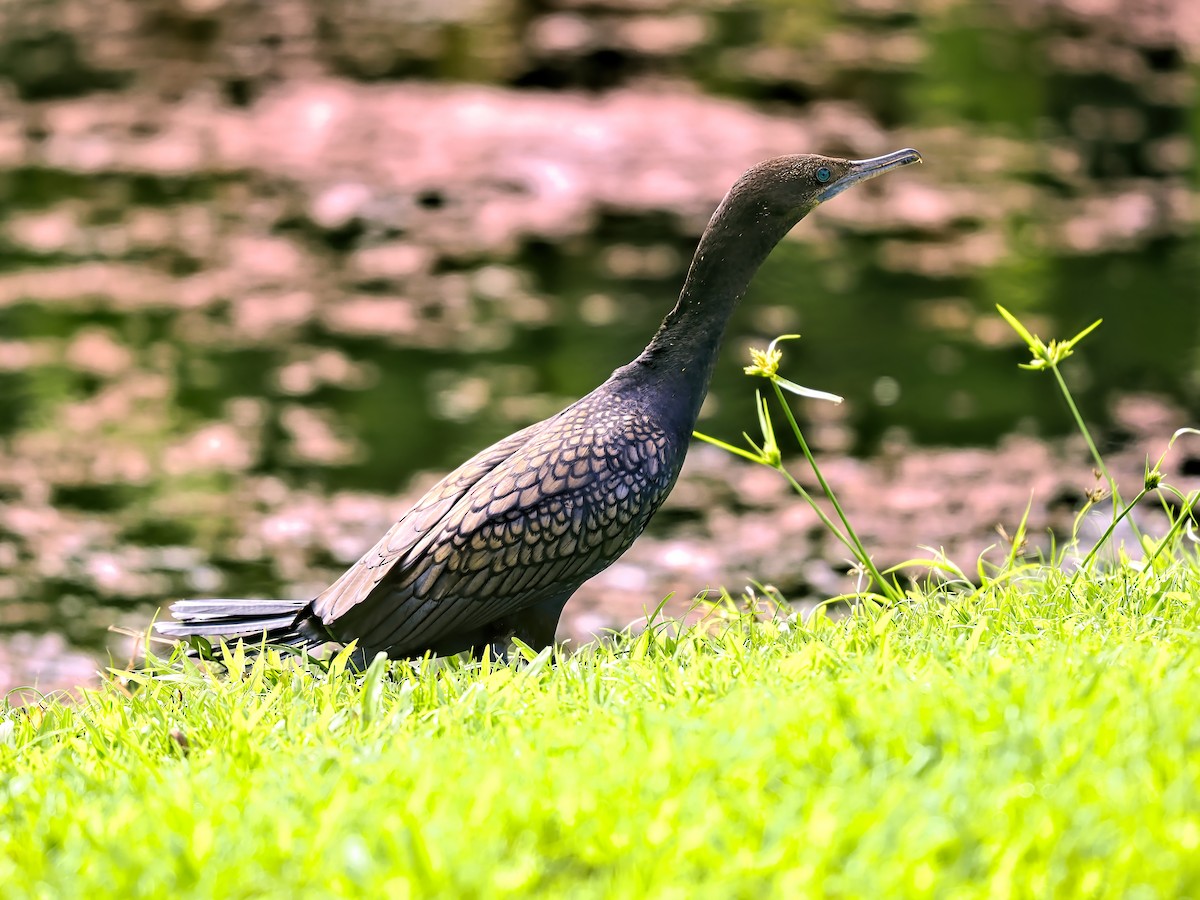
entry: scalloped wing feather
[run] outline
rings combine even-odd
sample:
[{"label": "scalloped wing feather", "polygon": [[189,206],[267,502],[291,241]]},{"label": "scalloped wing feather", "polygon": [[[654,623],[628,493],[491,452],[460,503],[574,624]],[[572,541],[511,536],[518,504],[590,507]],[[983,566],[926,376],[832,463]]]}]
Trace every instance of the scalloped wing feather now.
[{"label": "scalloped wing feather", "polygon": [[[551,596],[569,595],[581,582],[607,566],[630,546],[670,490],[682,461],[683,449],[643,414],[602,410],[579,404],[561,413],[553,429],[528,431],[506,455],[483,453],[450,477],[463,487],[456,492],[436,486],[397,526],[407,529],[399,542],[390,533],[318,601],[316,610],[334,631],[357,635],[364,645],[413,654],[452,635],[476,628]],[[479,472],[473,484],[463,482]]]}]

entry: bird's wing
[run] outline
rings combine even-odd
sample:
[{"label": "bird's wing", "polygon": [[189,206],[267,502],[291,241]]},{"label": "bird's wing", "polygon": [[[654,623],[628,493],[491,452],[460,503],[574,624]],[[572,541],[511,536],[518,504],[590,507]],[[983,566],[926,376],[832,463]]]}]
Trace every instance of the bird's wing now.
[{"label": "bird's wing", "polygon": [[666,433],[641,414],[596,417],[584,409],[564,411],[554,428],[538,432],[474,484],[390,568],[372,591],[323,621],[338,633],[359,638],[366,645],[416,653],[443,639],[472,630],[540,600],[570,591],[618,557],[633,542],[673,485],[682,457]]},{"label": "bird's wing", "polygon": [[549,419],[526,427],[477,453],[428,490],[360,559],[313,601],[313,613],[327,624],[337,619],[369,594],[397,561],[430,534],[459,499],[477,483],[520,448],[536,430],[554,419]]}]

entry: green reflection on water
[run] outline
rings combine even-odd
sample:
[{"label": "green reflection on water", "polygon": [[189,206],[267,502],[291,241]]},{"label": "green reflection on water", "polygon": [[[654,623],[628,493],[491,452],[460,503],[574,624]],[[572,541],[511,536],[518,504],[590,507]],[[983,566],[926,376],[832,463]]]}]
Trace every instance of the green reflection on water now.
[{"label": "green reflection on water", "polygon": [[[997,348],[980,344],[971,327],[994,316],[993,305],[1000,301],[1019,313],[1037,313],[1054,334],[1069,332],[1100,316],[1106,323],[1085,345],[1076,364],[1088,369],[1078,397],[1087,415],[1103,424],[1112,394],[1130,388],[1160,392],[1194,408],[1197,395],[1196,337],[1200,330],[1196,240],[1164,240],[1136,253],[1052,257],[1027,255],[971,278],[931,279],[885,271],[876,264],[877,241],[845,235],[832,258],[798,242],[784,242],[769,259],[734,318],[714,378],[715,409],[704,423],[711,433],[736,434],[752,425],[749,383],[741,375],[740,347],[774,336],[755,326],[757,310],[789,310],[804,340],[789,347],[785,367],[794,380],[845,395],[857,452],[869,452],[890,427],[902,427],[919,444],[990,444],[1020,423],[1035,422],[1040,433],[1057,434],[1068,428],[1057,398],[1039,379],[1014,369],[1024,352],[1014,344]],[[534,284],[557,308],[552,322],[514,331],[510,345],[500,350],[472,353],[392,347],[375,340],[316,333],[309,341],[370,365],[377,376],[361,390],[325,387],[300,398],[282,396],[273,381],[289,345],[228,349],[176,343],[175,388],[164,416],[181,426],[222,417],[230,399],[259,396],[273,412],[285,401],[332,409],[345,432],[360,442],[366,453],[345,467],[289,464],[278,430],[267,425],[256,470],[290,473],[329,488],[397,489],[418,469],[446,469],[472,451],[528,422],[531,409],[546,414],[592,388],[639,351],[670,304],[680,276],[622,282],[601,273],[599,244],[565,251],[541,248]],[[84,326],[108,326],[141,361],[170,336],[172,313],[134,314],[22,304],[0,311],[0,326],[8,339],[68,338]],[[0,374],[0,431],[9,435],[51,420],[62,404],[91,396],[99,381],[59,361]],[[488,380],[492,393],[482,407],[455,421],[437,414],[430,375],[444,370]],[[968,328],[938,329],[921,320],[920,309],[932,298],[957,298],[969,314]],[[594,295],[604,295],[616,313],[613,321],[599,325],[586,322],[582,310]],[[874,401],[873,389],[883,376],[894,380],[899,391],[886,406]],[[529,394],[541,396],[541,405],[517,405],[517,415],[505,415],[506,401]],[[506,368],[528,372],[523,379],[495,379],[494,372]]]}]

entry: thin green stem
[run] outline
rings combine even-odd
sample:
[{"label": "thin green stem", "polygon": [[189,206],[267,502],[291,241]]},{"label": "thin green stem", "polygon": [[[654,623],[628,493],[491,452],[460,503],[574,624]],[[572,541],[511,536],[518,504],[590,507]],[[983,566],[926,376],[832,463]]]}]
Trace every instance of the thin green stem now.
[{"label": "thin green stem", "polygon": [[1114,499],[1118,499],[1116,482],[1111,477],[1103,460],[1078,409],[1057,365],[1052,365],[1051,369],[1078,427],[1086,442],[1097,468],[1109,483],[1113,493]]},{"label": "thin green stem", "polygon": [[[1108,470],[1062,376],[1057,365],[1052,364],[1050,367],[1080,432],[1084,438],[1098,470],[1109,486],[1113,504],[1113,520],[1106,534],[1110,534],[1118,522],[1127,515],[1132,508],[1145,494],[1144,489],[1134,501],[1118,515],[1117,511],[1123,504],[1118,484]],[[1136,536],[1140,539],[1142,534],[1135,523],[1131,518],[1130,526]],[[1097,548],[1093,548],[1092,556]]]},{"label": "thin green stem", "polygon": [[810,506],[818,516],[822,522],[835,536],[844,545],[851,546],[851,542],[838,526],[833,522],[807,490],[781,464],[773,467],[785,477],[793,488]]},{"label": "thin green stem", "polygon": [[844,543],[854,554],[879,586],[884,595],[893,603],[901,602],[903,598],[891,583],[887,581],[877,568],[854,530],[833,491],[824,478],[779,385],[772,379],[772,385],[779,403],[783,409],[796,438],[825,495],[829,500],[845,529],[845,536],[839,535]]},{"label": "thin green stem", "polygon": [[750,461],[767,467],[782,474],[797,494],[808,503],[826,527],[844,544],[849,544],[847,537],[828,516],[811,495],[782,464],[769,462],[762,452],[753,453],[695,430],[692,435],[697,438]]},{"label": "thin green stem", "polygon": [[1102,536],[1093,546],[1074,573],[1068,587],[1073,588],[1081,572],[1086,570],[1102,546],[1109,540],[1117,525],[1132,512],[1133,508],[1146,496],[1148,490],[1143,488],[1135,497],[1129,505],[1125,507],[1115,516]]},{"label": "thin green stem", "polygon": [[693,436],[698,439],[718,447],[723,450],[741,457],[753,462],[765,465],[767,464],[760,453],[753,453],[744,449],[697,431],[693,431]]},{"label": "thin green stem", "polygon": [[1144,563],[1146,569],[1151,566],[1165,547],[1172,542],[1176,535],[1192,516],[1197,501],[1200,497],[1200,492],[1195,492],[1190,495],[1186,496],[1176,489],[1164,485],[1164,488],[1175,494],[1184,504],[1178,515],[1174,520],[1166,535],[1158,542],[1156,547]]}]

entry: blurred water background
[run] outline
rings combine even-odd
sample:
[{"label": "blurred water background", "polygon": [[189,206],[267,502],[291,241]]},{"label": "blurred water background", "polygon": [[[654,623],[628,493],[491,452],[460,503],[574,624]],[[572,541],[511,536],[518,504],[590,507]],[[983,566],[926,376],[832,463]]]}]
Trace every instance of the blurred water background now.
[{"label": "blurred water background", "polygon": [[[768,261],[733,322],[700,427],[729,439],[753,426],[753,387],[741,373],[747,347],[798,330],[784,367],[794,380],[848,397],[844,406],[800,409],[879,541],[898,528],[896,555],[927,539],[973,551],[1040,486],[1041,527],[1054,526],[1054,504],[1076,510],[1089,481],[1087,459],[1059,438],[1071,425],[1048,380],[1015,370],[1024,355],[993,310],[1000,301],[1048,338],[1106,320],[1067,369],[1078,400],[1109,446],[1140,466],[1140,435],[1162,442],[1200,406],[1200,202],[1197,185],[1200,6],[1191,0],[765,0],[274,0],[32,0],[0,5],[0,677],[71,680],[94,664],[70,648],[113,649],[108,624],[143,625],[162,599],[183,595],[311,595],[370,545],[421,488],[475,450],[585,393],[641,348],[676,295],[697,237],[722,193],[748,164],[791,151],[866,156],[915,145],[927,163],[844,195],[801,224]],[[717,455],[695,452],[676,496],[637,549],[567,613],[572,635],[618,624],[663,593],[769,577],[791,594],[837,592],[840,557],[775,485]],[[58,672],[21,665],[40,658],[77,661]],[[1183,455],[1177,474],[1200,473],[1200,458]]]}]

